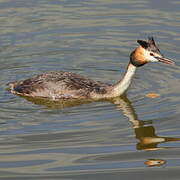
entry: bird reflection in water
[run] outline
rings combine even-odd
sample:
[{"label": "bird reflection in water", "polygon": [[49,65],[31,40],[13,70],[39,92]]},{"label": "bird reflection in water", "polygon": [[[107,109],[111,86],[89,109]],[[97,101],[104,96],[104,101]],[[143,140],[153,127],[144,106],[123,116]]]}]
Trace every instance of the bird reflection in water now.
[{"label": "bird reflection in water", "polygon": [[165,160],[157,159],[149,159],[143,163],[149,167],[160,166],[161,166],[165,164],[167,162]]},{"label": "bird reflection in water", "polygon": [[[136,139],[138,139],[138,144],[137,142],[136,149],[139,150],[143,150],[150,151],[164,149],[167,147],[158,147],[159,144],[172,141],[180,141],[180,138],[166,137],[164,137],[156,135],[155,129],[153,125],[152,126],[152,121],[147,121],[139,120],[137,115],[131,103],[125,95],[123,98],[116,98],[113,103],[116,104],[123,113],[129,120],[132,123]],[[167,163],[165,162],[167,161],[160,159],[149,159],[143,163],[149,167],[160,166],[161,166]]]},{"label": "bird reflection in water", "polygon": [[[168,142],[173,141],[180,141],[180,138],[166,137],[164,137],[156,135],[156,131],[154,126],[152,125],[153,121],[147,121],[139,120],[137,115],[131,103],[125,94],[123,97],[118,97],[110,99],[109,101],[117,106],[118,109],[123,112],[124,116],[126,116],[131,123],[134,130],[135,136],[138,141],[136,145],[136,149],[139,150],[143,150],[150,151],[164,149],[167,147],[158,147],[159,144]],[[91,100],[75,101],[72,100],[68,101],[52,101],[45,99],[41,98],[37,99],[38,98],[25,97],[27,100],[32,102],[35,104],[44,105],[49,108],[56,109],[60,109],[89,103],[93,102]],[[161,159],[148,159],[143,163],[149,167],[158,166],[160,166],[166,163],[166,161]],[[106,101],[108,100],[103,100]]]},{"label": "bird reflection in water", "polygon": [[166,137],[164,137],[156,135],[155,129],[153,125],[152,126],[152,121],[147,121],[139,120],[137,115],[131,103],[125,95],[124,97],[120,98],[116,98],[113,103],[116,104],[123,113],[129,120],[132,123],[135,134],[135,136],[138,140],[139,141],[136,146],[136,149],[139,150],[156,150],[163,149],[162,147],[158,147],[158,144],[173,141],[180,141],[180,138]]}]

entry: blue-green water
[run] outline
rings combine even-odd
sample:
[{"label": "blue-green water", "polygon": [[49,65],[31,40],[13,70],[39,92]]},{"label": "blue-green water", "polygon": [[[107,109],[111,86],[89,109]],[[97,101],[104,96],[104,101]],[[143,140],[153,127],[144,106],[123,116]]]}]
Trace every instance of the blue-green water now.
[{"label": "blue-green water", "polygon": [[[180,179],[180,121],[179,117],[180,95],[180,70],[179,65],[180,53],[180,2],[175,0],[170,1],[164,0],[157,1],[143,0],[139,1],[129,0],[112,1],[102,0],[65,0],[59,1],[35,0],[0,0],[0,85],[0,179],[94,179],[156,179]],[[149,64],[139,69],[134,79],[133,83],[126,96],[122,98],[117,98],[112,102],[95,102],[62,108],[62,104],[54,104],[47,102],[32,102],[9,93],[6,89],[6,84],[11,81],[28,78],[35,74],[47,71],[72,71],[93,79],[111,83],[116,82],[125,72],[130,52],[137,46],[136,39],[146,39],[148,35],[153,35],[163,54],[176,62],[176,67],[159,64]],[[155,93],[161,96],[156,98],[150,98],[145,95],[149,93]]]}]

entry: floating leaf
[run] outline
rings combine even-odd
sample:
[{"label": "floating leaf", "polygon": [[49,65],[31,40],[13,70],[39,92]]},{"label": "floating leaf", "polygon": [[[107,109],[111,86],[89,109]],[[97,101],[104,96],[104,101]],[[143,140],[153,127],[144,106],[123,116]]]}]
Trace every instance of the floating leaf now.
[{"label": "floating leaf", "polygon": [[156,98],[160,97],[160,94],[154,93],[150,93],[146,94],[146,97],[151,98]]}]

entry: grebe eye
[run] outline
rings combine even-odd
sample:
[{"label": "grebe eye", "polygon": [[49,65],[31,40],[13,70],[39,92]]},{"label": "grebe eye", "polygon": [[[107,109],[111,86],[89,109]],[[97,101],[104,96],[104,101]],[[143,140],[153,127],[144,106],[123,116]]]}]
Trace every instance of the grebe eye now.
[{"label": "grebe eye", "polygon": [[154,54],[152,53],[150,53],[150,56],[154,56]]}]

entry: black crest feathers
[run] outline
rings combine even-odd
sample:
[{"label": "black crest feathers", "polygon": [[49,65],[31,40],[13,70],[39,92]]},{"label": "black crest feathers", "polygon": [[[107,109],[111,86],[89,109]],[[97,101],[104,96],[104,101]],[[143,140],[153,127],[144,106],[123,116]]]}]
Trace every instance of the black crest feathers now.
[{"label": "black crest feathers", "polygon": [[143,48],[148,50],[151,51],[158,53],[160,53],[160,51],[156,45],[153,37],[148,37],[148,41],[141,40],[137,40],[137,41]]},{"label": "black crest feathers", "polygon": [[148,42],[147,42],[143,40],[137,40],[137,41],[143,48],[147,49],[148,47]]}]

